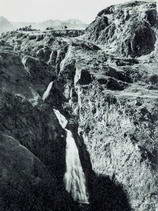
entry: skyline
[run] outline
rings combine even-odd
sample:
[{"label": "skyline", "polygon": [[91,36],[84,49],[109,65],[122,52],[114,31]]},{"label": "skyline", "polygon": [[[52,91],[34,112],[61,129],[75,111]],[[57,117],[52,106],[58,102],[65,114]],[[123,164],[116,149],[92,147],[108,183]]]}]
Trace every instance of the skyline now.
[{"label": "skyline", "polygon": [[4,16],[6,18],[10,21],[15,22],[40,22],[45,21],[51,19],[55,20],[56,19],[61,20],[74,19],[78,19],[86,23],[89,23],[94,20],[98,12],[107,7],[111,5],[120,3],[129,2],[129,0],[112,0],[108,1],[104,0],[82,0],[78,1],[70,0],[19,0],[0,0],[0,16]]}]

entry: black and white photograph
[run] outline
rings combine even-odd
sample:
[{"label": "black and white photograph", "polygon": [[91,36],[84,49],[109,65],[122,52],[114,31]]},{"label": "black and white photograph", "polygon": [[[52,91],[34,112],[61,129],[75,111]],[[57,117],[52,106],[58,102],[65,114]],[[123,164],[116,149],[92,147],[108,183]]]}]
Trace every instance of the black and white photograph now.
[{"label": "black and white photograph", "polygon": [[158,2],[151,0],[0,0],[0,211],[158,211],[158,6]]}]

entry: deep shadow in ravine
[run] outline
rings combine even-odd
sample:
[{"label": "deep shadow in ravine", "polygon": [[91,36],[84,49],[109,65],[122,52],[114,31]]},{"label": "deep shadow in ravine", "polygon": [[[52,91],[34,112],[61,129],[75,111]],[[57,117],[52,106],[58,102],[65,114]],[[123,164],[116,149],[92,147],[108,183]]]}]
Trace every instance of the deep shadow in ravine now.
[{"label": "deep shadow in ravine", "polygon": [[85,174],[87,181],[87,185],[89,194],[89,198],[90,206],[81,206],[80,211],[132,211],[127,194],[123,187],[123,186],[113,179],[105,175],[98,175],[93,171],[89,153],[84,142],[83,136],[79,135],[78,136],[77,128],[79,127],[70,125],[68,127],[73,133],[79,152],[79,154],[83,170]]},{"label": "deep shadow in ravine", "polygon": [[130,206],[127,194],[123,188],[120,184],[116,182],[111,180],[108,176],[100,175],[97,176],[96,175],[93,181],[93,188],[91,196],[92,211],[130,211],[132,210]]}]

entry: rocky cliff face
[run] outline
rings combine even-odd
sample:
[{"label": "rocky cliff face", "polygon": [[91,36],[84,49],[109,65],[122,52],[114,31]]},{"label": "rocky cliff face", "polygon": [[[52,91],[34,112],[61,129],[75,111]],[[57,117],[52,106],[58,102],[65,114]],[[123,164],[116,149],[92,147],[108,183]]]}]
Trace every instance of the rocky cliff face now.
[{"label": "rocky cliff face", "polygon": [[87,36],[90,40],[98,43],[99,44],[104,45],[106,49],[110,50],[110,52],[114,53],[118,53],[119,55],[136,57],[141,55],[148,54],[154,50],[154,46],[156,41],[156,36],[155,29],[157,26],[157,16],[156,3],[152,2],[135,1],[127,4],[112,6],[107,8],[99,12],[95,20],[88,26],[87,31]]},{"label": "rocky cliff face", "polygon": [[[158,132],[157,128],[158,124],[158,90],[157,30],[157,19],[156,4],[149,2],[136,2],[110,7],[100,12],[94,22],[90,24],[83,36],[79,37],[68,37],[51,34],[50,32],[38,34],[15,32],[10,32],[2,35],[0,39],[0,114],[0,154],[2,158],[2,177],[1,182],[4,189],[8,191],[10,201],[7,201],[8,195],[3,196],[4,191],[0,191],[1,202],[0,206],[5,210],[71,210],[128,211],[132,210],[139,211],[156,211],[158,207],[158,183]],[[24,194],[19,200],[13,201],[12,190],[8,184],[12,185],[14,190],[18,187]],[[26,204],[25,208],[20,207],[24,200]],[[13,172],[9,177],[10,169],[15,167]],[[19,193],[15,191],[18,199]],[[16,184],[19,179],[19,186]]]},{"label": "rocky cliff face", "polygon": [[[109,175],[111,179],[122,184],[130,200],[131,207],[135,210],[155,210],[157,206],[157,147],[157,106],[157,61],[153,60],[150,64],[148,63],[149,57],[139,60],[111,58],[103,52],[99,51],[84,52],[84,50],[78,49],[72,47],[67,59],[64,62],[64,67],[60,73],[60,77],[66,80],[64,87],[66,92],[70,93],[65,96],[69,101],[73,114],[78,117],[80,132],[83,136],[89,153],[94,171],[99,175]],[[117,210],[126,210],[126,208],[120,206],[119,202],[115,200]],[[76,64],[70,68],[71,60],[75,58]],[[96,209],[105,210],[105,207],[98,206]],[[113,206],[106,210],[114,210]],[[82,54],[82,58],[78,57]],[[105,190],[107,188],[105,184]]]},{"label": "rocky cliff face", "polygon": [[[47,87],[48,82],[52,80],[51,72],[46,69],[41,69],[43,65],[38,60],[31,57],[26,58],[26,56],[22,59],[16,53],[3,52],[1,55],[0,68],[1,74],[0,120],[1,118],[0,128],[1,134],[0,138],[1,152],[1,186],[3,187],[0,192],[1,202],[0,206],[2,210],[75,210],[79,210],[73,199],[64,188],[64,184],[63,179],[67,168],[66,163],[66,143],[67,137],[66,132],[60,125],[52,107],[48,104],[43,102],[42,95]],[[91,171],[91,167],[89,162],[89,171]],[[47,73],[49,76],[47,79]]]}]

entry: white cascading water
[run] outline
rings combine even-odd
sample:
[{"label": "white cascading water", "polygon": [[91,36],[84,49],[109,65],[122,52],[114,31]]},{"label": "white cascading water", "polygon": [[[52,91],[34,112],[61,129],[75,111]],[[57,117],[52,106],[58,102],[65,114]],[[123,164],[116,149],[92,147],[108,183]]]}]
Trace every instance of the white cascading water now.
[{"label": "white cascading water", "polygon": [[55,114],[57,117],[61,126],[65,130],[67,135],[66,140],[66,172],[64,176],[64,181],[66,190],[70,193],[74,200],[80,203],[89,204],[89,199],[87,190],[86,185],[86,181],[85,174],[84,174],[80,159],[78,149],[76,145],[76,143],[70,130],[66,129],[67,121],[65,117],[57,110],[54,109]]},{"label": "white cascading water", "polygon": [[54,81],[50,82],[46,90],[43,95],[42,100],[45,101],[48,97],[50,95],[50,91],[51,91],[53,84],[53,82]]},{"label": "white cascading water", "polygon": [[[74,200],[74,201],[85,204],[89,204],[89,198],[86,186],[86,178],[84,173],[83,170],[80,159],[78,149],[76,145],[76,143],[74,139],[71,131],[67,129],[66,128],[68,122],[66,119],[58,110],[54,109],[53,109],[56,116],[61,126],[66,132],[66,171],[64,177],[64,182],[66,190],[69,192]],[[51,82],[48,86],[48,87],[44,93],[42,98],[44,102],[47,99],[50,93],[51,89],[53,85],[53,82]]]}]

